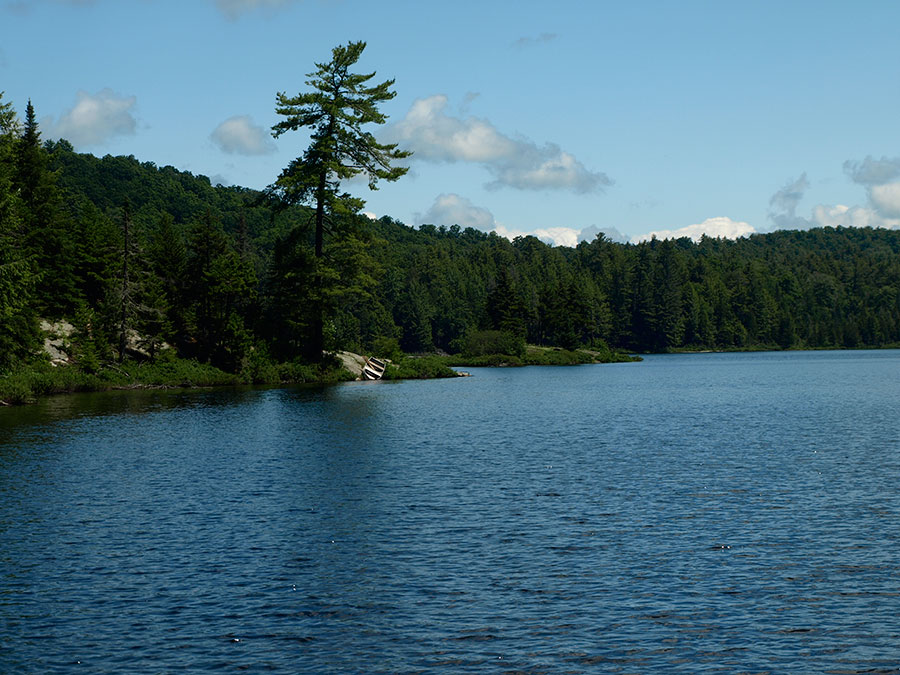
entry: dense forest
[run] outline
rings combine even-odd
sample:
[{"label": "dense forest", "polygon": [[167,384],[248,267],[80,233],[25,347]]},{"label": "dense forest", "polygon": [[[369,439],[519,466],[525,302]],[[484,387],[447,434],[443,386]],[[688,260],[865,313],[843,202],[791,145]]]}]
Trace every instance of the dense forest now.
[{"label": "dense forest", "polygon": [[308,351],[314,324],[323,317],[325,350],[470,353],[485,348],[478,340],[487,335],[513,352],[527,343],[571,349],[579,346],[649,352],[689,349],[815,348],[877,347],[900,344],[900,231],[851,228],[780,231],[741,239],[655,240],[633,245],[598,238],[571,248],[550,246],[531,236],[510,240],[460,225],[410,227],[387,217],[374,221],[351,212],[330,221],[323,256],[315,256],[315,213],[311,208],[278,200],[269,193],[211,184],[208,178],[134,159],[76,153],[67,141],[42,141],[30,102],[20,125],[10,103],[0,102],[0,371],[9,371],[35,357],[40,345],[39,321],[66,319],[76,327],[77,361],[87,369],[133,356],[126,335],[140,335],[141,351],[153,359],[169,344],[181,356],[237,373],[259,359],[281,362],[317,358]]}]

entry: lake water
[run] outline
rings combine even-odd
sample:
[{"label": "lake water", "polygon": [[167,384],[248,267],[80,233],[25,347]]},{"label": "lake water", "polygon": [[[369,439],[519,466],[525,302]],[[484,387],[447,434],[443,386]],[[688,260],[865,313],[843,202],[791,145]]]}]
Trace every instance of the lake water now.
[{"label": "lake water", "polygon": [[657,355],[641,363],[563,368],[475,369],[470,379],[351,384],[317,388],[134,392],[59,397],[25,408],[0,410],[0,673],[337,672],[625,672],[882,673],[900,669],[900,351]]}]

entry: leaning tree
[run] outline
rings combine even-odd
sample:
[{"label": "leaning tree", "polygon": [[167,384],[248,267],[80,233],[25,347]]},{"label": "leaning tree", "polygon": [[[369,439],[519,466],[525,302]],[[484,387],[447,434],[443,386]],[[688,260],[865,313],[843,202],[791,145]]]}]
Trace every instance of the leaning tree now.
[{"label": "leaning tree", "polygon": [[[284,169],[271,190],[288,204],[306,204],[315,207],[314,255],[320,263],[325,251],[325,232],[335,219],[358,213],[364,205],[364,201],[341,191],[341,182],[361,174],[365,175],[370,189],[376,189],[378,180],[395,181],[405,174],[409,168],[392,165],[394,161],[407,157],[412,153],[398,149],[397,144],[380,144],[371,133],[362,128],[369,124],[383,124],[387,118],[379,109],[379,104],[394,97],[393,78],[372,86],[368,83],[376,74],[355,74],[349,70],[359,59],[367,43],[361,41],[333,48],[331,62],[316,64],[317,70],[308,74],[309,91],[290,97],[283,92],[277,94],[276,112],[285,118],[273,127],[273,136],[278,137],[288,131],[306,129],[310,130],[310,144],[302,156],[295,159]],[[320,358],[324,344],[322,307],[314,311],[309,349],[311,355]],[[322,275],[316,273],[314,284],[324,284]]]}]

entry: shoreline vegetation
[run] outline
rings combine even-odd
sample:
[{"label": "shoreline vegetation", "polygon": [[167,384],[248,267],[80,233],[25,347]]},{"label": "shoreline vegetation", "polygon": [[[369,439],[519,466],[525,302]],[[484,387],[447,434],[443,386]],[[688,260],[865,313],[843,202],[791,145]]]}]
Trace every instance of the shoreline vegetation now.
[{"label": "shoreline vegetation", "polygon": [[[33,403],[43,397],[63,394],[126,390],[167,390],[246,386],[314,384],[326,385],[359,380],[333,354],[318,364],[290,363],[255,363],[239,373],[229,373],[212,365],[168,355],[154,362],[126,361],[122,363],[109,363],[89,372],[76,364],[55,365],[45,360],[36,360],[14,371],[0,376],[0,408]],[[455,378],[461,375],[454,367],[497,367],[564,366],[639,362],[643,360],[641,355],[612,350],[576,349],[527,345],[523,355],[497,353],[478,355],[423,354],[418,355],[394,354],[385,371],[384,380]],[[776,346],[755,346],[744,348],[695,349],[685,348],[669,350],[670,354],[747,353],[754,352],[823,351],[841,348],[807,348],[783,349]],[[857,347],[864,350],[900,349],[900,343],[875,347]]]},{"label": "shoreline vegetation", "polygon": [[[331,384],[357,380],[357,376],[346,369],[337,357],[330,356],[315,364],[295,363],[273,363],[259,359],[249,363],[238,373],[230,373],[211,365],[167,354],[153,361],[126,360],[121,363],[108,363],[85,368],[76,363],[56,365],[46,360],[36,360],[0,377],[0,407],[33,403],[42,397],[62,394],[122,390],[153,389],[182,389],[254,385]],[[602,351],[585,349],[569,350],[528,345],[524,354],[487,354],[476,356],[436,354],[418,355],[393,354],[384,375],[384,380],[453,378],[461,375],[452,367],[505,367],[571,365],[641,361],[639,357],[609,350]]]}]

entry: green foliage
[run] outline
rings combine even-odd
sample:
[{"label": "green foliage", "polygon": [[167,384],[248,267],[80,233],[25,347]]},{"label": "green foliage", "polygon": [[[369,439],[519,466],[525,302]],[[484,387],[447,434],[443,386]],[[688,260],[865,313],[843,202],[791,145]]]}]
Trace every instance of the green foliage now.
[{"label": "green foliage", "polygon": [[25,246],[24,206],[15,187],[14,154],[18,141],[18,126],[12,104],[2,102],[2,92],[0,92],[0,373],[8,371],[32,353],[38,344],[36,313],[34,309],[36,285],[40,279],[36,263]]},{"label": "green foliage", "polygon": [[390,337],[379,337],[373,341],[371,350],[372,354],[378,358],[382,359],[399,360],[403,357],[403,353],[396,338]]},{"label": "green foliage", "polygon": [[511,355],[520,358],[525,355],[526,347],[524,338],[506,331],[496,330],[486,330],[482,331],[473,331],[467,335],[463,343],[462,352],[464,356],[471,357],[483,356],[493,354]]},{"label": "green foliage", "polygon": [[[278,92],[276,112],[286,118],[273,127],[273,134],[277,137],[288,131],[310,130],[310,144],[302,157],[295,158],[282,172],[269,192],[289,204],[309,204],[315,206],[314,254],[317,261],[307,282],[313,296],[307,309],[309,320],[305,351],[308,359],[319,360],[324,348],[333,346],[325,344],[325,322],[334,319],[326,300],[340,293],[340,285],[334,283],[339,265],[318,264],[325,254],[324,240],[327,225],[334,227],[353,218],[363,208],[364,202],[340,191],[341,183],[363,173],[367,177],[370,190],[375,188],[379,180],[395,181],[407,172],[408,168],[392,166],[392,162],[407,157],[412,153],[398,150],[396,144],[380,144],[364,126],[370,124],[383,124],[387,119],[378,106],[396,95],[390,88],[395,81],[389,80],[373,86],[367,84],[376,73],[360,74],[350,72],[366,47],[365,42],[352,42],[345,46],[334,47],[331,62],[317,64],[317,72],[307,74],[311,91],[291,97]],[[349,246],[351,251],[339,251],[337,257],[343,259],[353,255],[354,241],[347,238],[337,238],[337,247]]]},{"label": "green foliage", "polygon": [[405,357],[398,362],[389,364],[384,373],[383,379],[387,380],[408,379],[427,379],[457,377],[457,373],[450,368],[443,357],[435,356],[428,356],[424,357]]}]

